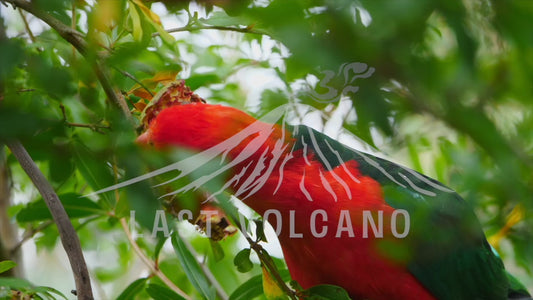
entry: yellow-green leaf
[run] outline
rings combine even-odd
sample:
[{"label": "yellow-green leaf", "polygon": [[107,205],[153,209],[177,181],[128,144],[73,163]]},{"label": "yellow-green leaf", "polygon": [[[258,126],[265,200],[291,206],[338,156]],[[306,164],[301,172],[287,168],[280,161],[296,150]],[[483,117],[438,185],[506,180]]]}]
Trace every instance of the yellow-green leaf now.
[{"label": "yellow-green leaf", "polygon": [[11,269],[17,265],[15,262],[8,260],[4,261],[1,261],[0,264],[0,273],[6,272],[7,271]]},{"label": "yellow-green leaf", "polygon": [[129,6],[129,14],[131,18],[132,22],[132,34],[134,38],[135,41],[139,42],[142,40],[143,32],[140,16],[133,2],[130,1]]},{"label": "yellow-green leaf", "polygon": [[268,300],[283,300],[287,299],[287,297],[285,293],[278,285],[269,272],[265,267],[262,267],[263,279],[263,290],[264,294]]}]

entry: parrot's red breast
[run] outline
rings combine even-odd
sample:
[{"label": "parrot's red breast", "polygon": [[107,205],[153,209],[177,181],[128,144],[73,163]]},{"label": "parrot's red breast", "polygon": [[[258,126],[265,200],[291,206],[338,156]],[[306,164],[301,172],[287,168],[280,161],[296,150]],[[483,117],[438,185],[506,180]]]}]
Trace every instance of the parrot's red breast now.
[{"label": "parrot's red breast", "polygon": [[[234,175],[240,173],[248,161],[260,161],[266,166],[273,157],[271,153],[280,139],[283,143],[281,158],[275,163],[269,178],[259,190],[245,199],[245,203],[261,215],[271,208],[279,211],[281,216],[281,228],[280,241],[286,261],[293,279],[305,288],[320,284],[331,284],[344,287],[354,299],[435,299],[406,268],[405,263],[392,261],[382,254],[375,238],[362,238],[363,211],[383,211],[384,235],[391,237],[389,221],[394,209],[384,201],[380,184],[371,178],[360,174],[356,161],[350,161],[328,170],[315,159],[316,152],[300,150],[291,152],[295,142],[293,137],[279,126],[260,122],[242,111],[229,107],[199,103],[186,105],[173,106],[162,111],[152,123],[147,131],[138,140],[142,142],[151,142],[157,147],[180,146],[198,150],[206,150],[226,140],[254,123],[264,127],[269,136],[264,144],[253,152],[247,161],[233,168]],[[246,150],[246,145],[260,133],[256,133],[243,140],[230,151],[230,157],[234,158]],[[338,232],[339,220],[342,211],[347,211],[353,234],[346,230]],[[315,217],[316,223],[314,227],[319,231],[327,227],[327,235],[318,238],[311,230],[311,215],[318,210],[322,210]],[[270,224],[276,224],[276,217],[270,213]],[[232,187],[237,190],[241,182]],[[244,172],[252,173],[252,167]],[[343,226],[348,222],[344,216]]]}]

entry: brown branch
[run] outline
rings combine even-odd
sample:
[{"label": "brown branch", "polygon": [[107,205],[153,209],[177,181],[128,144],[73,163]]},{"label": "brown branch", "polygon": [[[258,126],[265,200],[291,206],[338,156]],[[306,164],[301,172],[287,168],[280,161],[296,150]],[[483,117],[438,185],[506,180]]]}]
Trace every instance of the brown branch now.
[{"label": "brown branch", "polygon": [[104,69],[98,59],[94,59],[92,55],[88,52],[88,46],[83,34],[72,28],[66,25],[57,19],[43,11],[40,10],[33,5],[33,3],[25,0],[1,0],[4,2],[9,3],[16,7],[20,8],[32,14],[46,23],[53,29],[63,38],[77,49],[93,66],[94,71],[108,99],[119,108],[129,121],[132,118],[131,113],[125,100],[117,93],[115,91],[105,68]]},{"label": "brown branch", "polygon": [[36,234],[42,231],[47,228],[54,223],[54,222],[50,220],[44,222],[40,224],[36,227],[31,227],[26,230],[23,234],[22,238],[16,245],[11,248],[11,253],[14,253],[18,251],[24,243],[30,239]]},{"label": "brown branch", "polygon": [[105,133],[100,129],[111,129],[111,127],[107,125],[92,124],[88,124],[74,123],[68,121],[66,115],[65,106],[62,104],[60,104],[60,108],[62,113],[63,119],[63,121],[67,126],[72,127],[88,128],[96,132],[101,133]]},{"label": "brown branch", "polygon": [[19,162],[22,168],[30,178],[42,196],[51,213],[53,219],[57,226],[62,244],[69,259],[73,271],[78,299],[88,300],[93,298],[90,279],[79,239],[73,226],[67,214],[56,193],[51,185],[37,166],[21,143],[17,141],[10,141],[6,143],[13,154]]},{"label": "brown branch", "polygon": [[[220,26],[195,25],[195,26],[188,25],[181,27],[164,30],[169,33],[184,32],[189,32],[201,30],[209,30],[230,31],[244,33],[254,34],[259,35],[265,35],[270,36],[269,34],[263,31],[253,30],[250,26],[245,28],[236,27]],[[160,35],[157,31],[151,35],[155,37]]]},{"label": "brown branch", "polygon": [[22,10],[19,7],[18,11],[24,24],[26,30],[32,42],[33,43],[37,42],[36,41],[35,37],[24,14]]}]

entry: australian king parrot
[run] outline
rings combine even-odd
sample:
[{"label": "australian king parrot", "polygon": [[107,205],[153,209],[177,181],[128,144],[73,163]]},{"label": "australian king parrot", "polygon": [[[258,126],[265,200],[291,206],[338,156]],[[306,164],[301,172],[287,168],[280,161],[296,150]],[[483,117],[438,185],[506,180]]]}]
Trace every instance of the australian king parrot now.
[{"label": "australian king parrot", "polygon": [[292,126],[279,121],[281,108],[258,120],[239,109],[197,101],[189,104],[169,105],[153,113],[138,141],[161,149],[179,146],[213,155],[218,154],[226,159],[230,174],[225,186],[260,215],[268,215],[268,219],[279,232],[279,239],[291,277],[305,289],[322,283],[343,287],[353,299],[527,299],[529,295],[525,288],[505,270],[502,260],[489,244],[471,207],[456,192],[437,181],[415,171],[378,157],[352,149],[329,137],[306,126]]}]

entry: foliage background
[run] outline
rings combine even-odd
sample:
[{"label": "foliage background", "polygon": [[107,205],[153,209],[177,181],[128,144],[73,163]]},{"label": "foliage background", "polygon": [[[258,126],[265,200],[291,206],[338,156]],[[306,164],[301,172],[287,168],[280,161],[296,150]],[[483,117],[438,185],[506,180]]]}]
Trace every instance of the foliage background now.
[{"label": "foliage background", "polygon": [[[96,66],[101,66],[111,87],[133,109],[147,93],[140,83],[154,93],[172,78],[181,78],[208,102],[230,105],[259,116],[282,104],[291,103],[293,123],[304,123],[365,151],[379,151],[385,156],[435,178],[459,192],[474,208],[493,245],[498,248],[508,268],[532,289],[533,243],[533,100],[533,36],[530,29],[533,18],[533,5],[529,0],[499,1],[482,0],[318,1],[185,1],[143,2],[139,0],[41,0],[30,3],[35,10],[56,19],[79,32],[87,47],[82,55],[56,31],[25,10],[14,9],[8,0],[0,8],[0,140],[20,139],[57,191],[78,231],[88,262],[97,299],[114,299],[128,286],[142,298],[162,292],[163,283],[140,260],[120,221],[132,208],[145,213],[136,216],[140,233],[154,221],[152,212],[161,207],[148,184],[97,198],[77,197],[142,173],[164,161],[155,154],[142,152],[132,143],[137,133],[110,97]],[[25,265],[1,274],[27,278],[36,285],[55,287],[68,297],[74,285],[63,255],[58,249],[58,232],[35,189],[8,150],[3,150],[2,163],[2,187],[10,187],[2,197],[2,218],[18,228],[14,235],[7,233],[9,225],[2,223],[1,259],[21,261],[11,249],[20,243]],[[189,241],[197,255],[190,256],[208,267],[215,279],[210,282],[200,270],[182,270],[183,257],[175,253],[169,240],[159,253],[157,239],[146,236],[135,240],[141,252],[181,289],[193,297],[206,296],[201,287],[217,282],[227,295],[262,271],[252,253],[253,271],[240,274],[232,263],[236,253],[248,246],[238,234],[218,244],[226,255],[219,261],[221,250],[184,223],[179,223],[185,241]],[[354,81],[360,89],[328,104],[309,96],[329,92],[318,84],[328,70],[338,71],[344,63],[361,62],[376,69],[370,77]],[[326,84],[339,91],[346,87],[344,76],[337,76]],[[270,252],[279,256],[279,250],[270,237]],[[205,279],[191,285],[191,272]],[[14,204],[6,205],[10,193]],[[274,259],[283,270],[283,260]],[[260,287],[260,280],[248,284]]]}]

